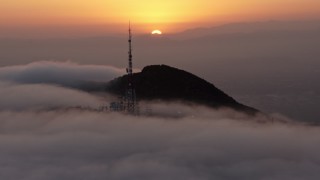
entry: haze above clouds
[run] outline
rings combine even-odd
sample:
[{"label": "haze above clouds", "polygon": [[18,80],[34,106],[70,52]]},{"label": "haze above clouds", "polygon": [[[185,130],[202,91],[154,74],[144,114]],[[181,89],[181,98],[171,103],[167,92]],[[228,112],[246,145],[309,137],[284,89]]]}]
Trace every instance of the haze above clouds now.
[{"label": "haze above clouds", "polygon": [[[139,69],[151,64],[165,64],[189,71],[209,81],[242,103],[252,106],[265,112],[274,113],[281,113],[296,119],[304,121],[319,121],[320,88],[318,79],[320,71],[319,51],[320,43],[320,21],[314,21],[286,22],[282,21],[268,21],[270,22],[247,23],[240,23],[211,28],[200,28],[172,35],[157,37],[147,35],[143,36],[134,36],[133,43],[134,66]],[[72,62],[85,65],[89,64],[113,66],[122,69],[127,65],[127,39],[126,35],[122,37],[103,37],[59,39],[3,39],[0,48],[4,51],[0,52],[1,66],[22,65],[27,64],[31,66],[34,61],[60,61],[65,62],[69,60]],[[109,81],[106,73],[95,73],[95,79]],[[68,73],[59,82],[69,78]],[[98,72],[105,71],[101,68]],[[88,72],[88,76],[93,73]]]}]

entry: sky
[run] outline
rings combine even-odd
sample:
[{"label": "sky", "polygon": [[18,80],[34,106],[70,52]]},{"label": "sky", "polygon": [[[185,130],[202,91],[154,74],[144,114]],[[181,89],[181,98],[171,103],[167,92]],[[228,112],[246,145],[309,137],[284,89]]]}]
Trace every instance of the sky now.
[{"label": "sky", "polygon": [[122,33],[122,29],[127,26],[129,19],[135,24],[136,33],[148,33],[155,29],[159,29],[166,33],[173,33],[196,27],[219,25],[234,22],[239,22],[277,20],[293,20],[316,19],[320,17],[320,2],[317,0],[254,0],[229,1],[207,0],[199,0],[195,1],[191,0],[166,0],[158,1],[152,0],[148,1],[144,0],[135,1],[131,0],[96,0],[86,1],[70,0],[66,1],[60,0],[0,0],[1,5],[0,10],[1,14],[0,19],[1,35],[13,36],[21,34],[37,36],[55,36],[67,33],[74,35],[89,35],[109,33]]},{"label": "sky", "polygon": [[[173,179],[177,180],[238,179],[252,180],[261,179],[319,179],[320,163],[320,118],[320,82],[320,0],[314,0],[148,0],[0,0],[0,179],[50,180],[54,179],[108,179],[112,180],[139,179]],[[140,72],[146,65],[163,64],[187,71],[211,83],[239,102],[262,111],[254,117],[229,109],[213,109],[199,105],[187,105],[180,102],[149,102],[139,101],[141,111],[151,109],[154,116],[130,116],[117,113],[91,111],[108,104],[118,98],[103,92],[87,92],[83,90],[83,84],[105,83],[125,74],[128,58],[128,23],[130,19],[133,30],[133,60],[134,72]],[[163,36],[146,35],[155,29],[162,30]],[[73,108],[82,106],[92,110]]]}]

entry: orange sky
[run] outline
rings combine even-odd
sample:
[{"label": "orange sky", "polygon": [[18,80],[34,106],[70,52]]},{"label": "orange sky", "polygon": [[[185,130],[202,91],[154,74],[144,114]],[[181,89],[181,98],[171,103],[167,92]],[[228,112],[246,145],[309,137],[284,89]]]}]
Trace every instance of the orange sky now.
[{"label": "orange sky", "polygon": [[22,29],[40,31],[41,29],[48,31],[54,27],[59,27],[61,30],[66,29],[73,32],[77,28],[81,32],[90,32],[108,29],[108,32],[116,32],[123,28],[127,23],[129,19],[134,22],[137,31],[142,33],[149,32],[153,29],[160,29],[168,33],[201,26],[211,26],[230,22],[249,21],[284,20],[319,19],[320,15],[320,0],[213,0],[161,0],[157,1],[153,0],[71,0],[0,0],[0,26],[4,30],[10,30],[19,33],[18,29]]}]

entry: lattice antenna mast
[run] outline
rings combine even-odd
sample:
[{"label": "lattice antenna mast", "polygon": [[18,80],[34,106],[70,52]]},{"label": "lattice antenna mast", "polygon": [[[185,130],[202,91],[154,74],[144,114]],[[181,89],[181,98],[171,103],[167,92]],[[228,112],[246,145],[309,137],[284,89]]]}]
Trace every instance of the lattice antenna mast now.
[{"label": "lattice antenna mast", "polygon": [[128,113],[131,114],[138,114],[138,110],[136,98],[136,95],[133,82],[133,71],[132,52],[132,38],[131,25],[129,21],[129,41],[128,39],[129,46],[129,50],[128,55],[129,53],[129,59],[127,71],[128,77],[128,85],[126,95],[127,107],[125,108]]},{"label": "lattice antenna mast", "polygon": [[131,28],[131,24],[129,21],[129,41],[128,39],[129,45],[129,58],[128,71],[128,75],[131,76],[132,76],[132,71],[133,73],[132,66],[133,66],[132,63],[132,35]]}]

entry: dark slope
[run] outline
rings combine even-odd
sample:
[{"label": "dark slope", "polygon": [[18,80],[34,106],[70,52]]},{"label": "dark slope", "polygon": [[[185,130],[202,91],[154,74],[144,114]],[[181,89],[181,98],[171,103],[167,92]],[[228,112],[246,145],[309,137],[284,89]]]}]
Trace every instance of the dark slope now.
[{"label": "dark slope", "polygon": [[[252,114],[256,113],[258,111],[250,107],[241,104],[237,102],[232,98],[208,82],[188,72],[164,65],[152,65],[144,68],[141,73],[136,73],[133,75],[133,79],[138,99],[151,100],[165,100],[169,101],[174,100],[179,100],[197,103],[216,108],[227,107]],[[127,76],[122,76],[108,83],[106,87],[106,91],[119,95],[123,95],[125,91],[127,83]]]}]

